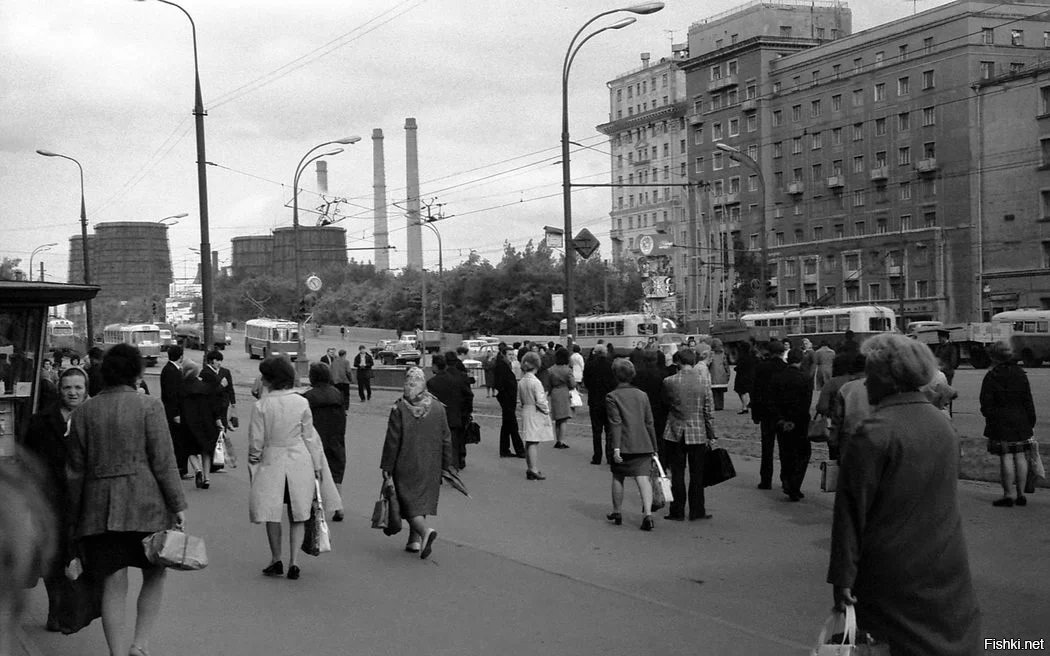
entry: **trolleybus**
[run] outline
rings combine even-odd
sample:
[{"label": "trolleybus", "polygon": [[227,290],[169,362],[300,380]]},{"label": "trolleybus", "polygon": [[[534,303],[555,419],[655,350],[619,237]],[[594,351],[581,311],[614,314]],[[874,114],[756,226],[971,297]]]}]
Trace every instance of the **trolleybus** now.
[{"label": "trolleybus", "polygon": [[286,355],[293,361],[298,359],[299,327],[295,321],[264,318],[248,320],[245,324],[245,350],[251,359],[265,358],[271,355]]},{"label": "trolleybus", "polygon": [[147,366],[153,366],[157,363],[161,350],[161,340],[159,327],[155,324],[149,323],[134,323],[130,324],[111,324],[104,327],[103,332],[103,348],[107,350],[115,344],[124,343],[132,345],[138,348]]},{"label": "trolleybus", "polygon": [[1009,334],[1009,341],[1015,356],[1021,359],[1026,367],[1037,367],[1044,361],[1050,358],[1050,310],[1028,309],[1017,309],[992,315],[992,323],[1009,328],[1000,334]]},{"label": "trolleybus", "polygon": [[845,339],[846,330],[851,330],[858,344],[874,335],[894,331],[896,315],[890,308],[874,305],[861,306],[801,308],[777,311],[743,314],[740,319],[749,327],[766,329],[770,338],[795,339],[809,338],[815,347],[824,340],[833,348],[838,348]]},{"label": "trolleybus", "polygon": [[[601,340],[605,344],[613,346],[619,354],[639,346],[645,347],[652,343],[659,343],[664,333],[677,331],[677,324],[672,320],[641,313],[632,314],[610,314],[576,317],[576,334],[573,341],[580,345],[583,351],[588,352]],[[563,341],[566,339],[566,320],[561,320],[559,334]]]}]

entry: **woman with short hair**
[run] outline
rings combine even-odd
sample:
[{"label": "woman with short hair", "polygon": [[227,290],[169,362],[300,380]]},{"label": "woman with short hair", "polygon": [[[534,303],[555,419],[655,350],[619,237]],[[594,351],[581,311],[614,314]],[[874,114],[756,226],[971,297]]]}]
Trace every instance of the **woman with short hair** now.
[{"label": "woman with short hair", "polygon": [[[980,392],[980,411],[987,421],[983,435],[988,438],[988,452],[999,457],[1003,497],[993,502],[996,507],[1026,506],[1027,500],[1023,494],[1028,472],[1027,457],[1032,448],[1032,439],[1036,416],[1030,385],[1025,371],[1017,364],[1011,348],[1007,343],[997,342],[988,349],[989,356],[994,364],[984,377]],[[1016,489],[1016,499],[1011,495]]]},{"label": "woman with short hair", "polygon": [[855,605],[858,625],[881,642],[887,643],[893,655],[971,655],[979,652],[981,631],[957,497],[959,439],[949,420],[926,399],[920,388],[930,380],[938,366],[928,346],[898,334],[881,334],[867,339],[861,350],[866,357],[867,393],[874,410],[850,438],[849,447],[842,452],[834,508],[831,554],[827,580],[832,586],[836,608]]},{"label": "woman with short hair", "polygon": [[546,480],[545,475],[539,470],[538,455],[538,444],[555,440],[550,418],[551,412],[543,385],[537,377],[536,373],[541,365],[540,355],[533,350],[524,355],[521,364],[523,375],[518,384],[517,394],[521,412],[521,435],[526,447],[527,472],[525,477],[529,480]]},{"label": "woman with short hair", "polygon": [[[166,568],[147,561],[142,540],[157,531],[169,529],[184,530],[186,505],[163,405],[159,399],[138,393],[133,386],[144,370],[140,350],[128,344],[116,344],[107,351],[99,368],[105,387],[97,396],[87,400],[70,416],[67,469],[71,533],[85,559],[83,563],[95,580],[103,580],[102,623],[111,656],[143,656],[148,653],[149,641],[160,612]],[[125,631],[125,612],[129,566],[142,569],[142,584],[138,596],[134,636],[129,643]]]},{"label": "woman with short hair", "polygon": [[652,459],[658,447],[653,414],[647,394],[631,384],[636,372],[634,365],[628,359],[618,358],[612,364],[613,374],[618,384],[616,388],[607,394],[605,400],[609,426],[609,437],[606,454],[612,473],[612,498],[613,512],[606,517],[618,526],[622,523],[621,507],[624,493],[624,478],[629,477],[633,478],[638,488],[642,504],[643,519],[640,529],[649,532],[654,528],[651,512],[653,493],[649,477],[652,466]]},{"label": "woman with short hair", "polygon": [[554,353],[554,366],[549,369],[548,378],[550,386],[550,400],[551,416],[555,423],[555,433],[556,441],[554,448],[564,449],[569,447],[565,440],[566,426],[568,420],[574,415],[574,410],[571,406],[570,397],[571,391],[576,389],[578,381],[574,377],[570,364],[570,355],[567,349],[560,347]]},{"label": "woman with short hair", "polygon": [[292,363],[285,356],[269,356],[259,366],[264,392],[252,409],[248,433],[251,482],[249,513],[252,523],[264,523],[271,553],[271,563],[262,571],[267,577],[284,575],[282,556],[282,515],[286,509],[289,523],[290,541],[288,578],[294,580],[300,577],[300,569],[297,565],[297,555],[305,533],[305,521],[310,518],[317,480],[321,478],[323,449],[313,425],[313,420],[308,401],[294,391],[296,376]]}]

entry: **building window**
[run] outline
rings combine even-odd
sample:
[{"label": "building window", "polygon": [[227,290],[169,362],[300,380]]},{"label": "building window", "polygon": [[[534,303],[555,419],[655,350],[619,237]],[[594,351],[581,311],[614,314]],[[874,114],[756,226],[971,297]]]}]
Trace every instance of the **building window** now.
[{"label": "building window", "polygon": [[862,69],[862,59],[858,57],[859,58],[854,58],[853,63],[853,74],[859,74]]},{"label": "building window", "polygon": [[772,88],[772,93],[775,95],[780,93],[782,89],[782,83],[778,81],[773,83]]},{"label": "building window", "polygon": [[1044,31],[1043,34],[1043,47],[1045,48],[1050,47],[1050,31]]},{"label": "building window", "polygon": [[686,140],[682,138],[679,142],[679,154],[686,154]]},{"label": "building window", "polygon": [[924,54],[932,54],[934,42],[932,37],[927,37],[923,39],[923,48]]},{"label": "building window", "polygon": [[794,155],[798,155],[802,153],[802,148],[801,137],[793,137],[792,140],[792,152]]},{"label": "building window", "polygon": [[844,228],[843,224],[836,224],[833,226],[834,238],[839,239],[844,238]]},{"label": "building window", "polygon": [[796,122],[800,121],[801,117],[801,105],[794,105],[792,108],[792,122]]},{"label": "building window", "polygon": [[1041,98],[1041,115],[1045,115],[1050,114],[1050,86],[1046,86],[1040,88]]},{"label": "building window", "polygon": [[716,81],[722,79],[722,69],[720,64],[710,66],[710,81]]},{"label": "building window", "polygon": [[1011,46],[1024,46],[1024,34],[1023,30],[1017,29],[1011,29]]},{"label": "building window", "polygon": [[986,80],[991,79],[994,75],[994,62],[990,61],[979,61],[980,67],[980,79]]},{"label": "building window", "polygon": [[877,102],[881,102],[885,100],[885,83],[878,83],[874,85],[874,100]]},{"label": "building window", "polygon": [[900,216],[899,223],[899,229],[902,231],[906,231],[911,229],[911,218],[912,218],[910,214],[905,214]]},{"label": "building window", "polygon": [[875,57],[874,68],[880,68],[884,60],[884,51],[879,51],[875,53]]},{"label": "building window", "polygon": [[898,131],[903,132],[910,130],[910,112],[903,112],[898,115]]},{"label": "building window", "polygon": [[928,107],[922,109],[922,123],[923,127],[926,127],[935,125],[936,118],[935,107]]},{"label": "building window", "polygon": [[914,280],[914,294],[916,298],[924,298],[929,296],[929,285],[927,280]]},{"label": "building window", "polygon": [[863,123],[857,123],[853,125],[852,133],[853,137],[853,141],[859,141],[863,140]]},{"label": "building window", "polygon": [[925,90],[934,88],[935,84],[935,79],[934,70],[930,69],[922,72],[922,88]]},{"label": "building window", "polygon": [[791,36],[792,32],[792,26],[779,26],[779,35],[783,37],[787,37]]},{"label": "building window", "polygon": [[[859,207],[864,206],[865,202],[865,190],[860,189],[858,190],[854,190],[852,194],[852,203],[854,207]],[[862,230],[856,234],[863,234],[863,222],[858,222]]]},{"label": "building window", "polygon": [[1041,166],[1050,168],[1050,138],[1045,139],[1041,139],[1040,143],[1041,147]]},{"label": "building window", "polygon": [[695,158],[695,162],[694,173],[702,173],[704,169],[704,158],[702,157]]},{"label": "building window", "polygon": [[932,198],[936,196],[936,179],[923,179],[921,182],[921,192],[924,199]]},{"label": "building window", "polygon": [[833,128],[832,131],[832,146],[840,146],[842,143],[842,128]]},{"label": "building window", "polygon": [[854,156],[853,161],[853,173],[865,173],[864,160],[864,155],[859,156]]},{"label": "building window", "polygon": [[841,111],[842,107],[842,98],[841,94],[836,94],[831,97],[832,107],[832,111],[837,112]]},{"label": "building window", "polygon": [[798,302],[798,294],[797,289],[787,289],[785,299],[786,304],[791,305],[796,305]]},{"label": "building window", "polygon": [[752,159],[757,161],[758,155],[758,148],[757,144],[749,144],[746,149],[746,154]]},{"label": "building window", "polygon": [[782,232],[776,232],[775,235],[775,246],[783,246],[785,243],[785,234]]},{"label": "building window", "polygon": [[728,193],[733,194],[738,194],[740,191],[740,178],[737,176],[729,178],[729,182]]},{"label": "building window", "polygon": [[754,83],[750,83],[746,86],[745,93],[745,97],[749,100],[757,98],[757,85]]},{"label": "building window", "polygon": [[907,59],[908,55],[908,44],[898,46],[898,60],[903,61]]},{"label": "building window", "polygon": [[704,143],[704,132],[701,127],[694,132],[694,144],[699,145]]},{"label": "building window", "polygon": [[912,199],[912,191],[910,182],[901,182],[899,189],[899,199],[902,201],[906,201]]},{"label": "building window", "polygon": [[[841,74],[841,64],[834,64],[832,67],[832,75],[833,79],[839,79]],[[835,32],[833,29],[833,33]]]},{"label": "building window", "polygon": [[748,190],[753,192],[758,190],[758,179],[757,175],[753,174],[748,176]]},{"label": "building window", "polygon": [[935,142],[926,142],[923,146],[923,159],[936,159],[936,153]]},{"label": "building window", "polygon": [[774,126],[778,126],[782,125],[783,121],[783,115],[781,110],[774,110],[772,113],[772,123]]},{"label": "building window", "polygon": [[910,153],[910,147],[902,147],[898,149],[898,166],[908,166],[911,164]]},{"label": "building window", "polygon": [[812,180],[815,185],[819,185],[824,182],[823,177],[822,163],[817,163],[812,165],[811,169],[812,171]]},{"label": "building window", "polygon": [[822,110],[821,101],[822,100],[818,99],[811,102],[811,117],[817,117],[821,116]]},{"label": "building window", "polygon": [[712,155],[712,162],[713,170],[721,170],[723,167],[723,155],[721,151],[715,151]]},{"label": "building window", "polygon": [[816,29],[816,38],[819,40],[824,40],[825,38],[825,28],[819,27],[817,28]]},{"label": "building window", "polygon": [[749,250],[757,250],[759,247],[758,241],[759,235],[754,233],[749,235]]},{"label": "building window", "polygon": [[757,130],[757,114],[753,113],[747,116],[746,118],[747,132],[753,132]]},{"label": "building window", "polygon": [[994,44],[994,28],[981,28],[981,33],[982,43],[988,45]]},{"label": "building window", "polygon": [[717,122],[712,124],[712,140],[714,141],[723,140],[723,131],[721,122]]},{"label": "building window", "polygon": [[886,166],[886,151],[877,151],[875,154],[875,159],[874,163],[873,168],[881,168]]},{"label": "building window", "polygon": [[820,73],[819,69],[812,71],[811,76],[811,85],[816,85],[819,83]]},{"label": "building window", "polygon": [[904,96],[910,93],[910,77],[900,77],[897,82],[897,92],[898,96]]},{"label": "building window", "polygon": [[740,131],[739,126],[739,118],[730,118],[728,124],[729,136],[735,136],[739,135]]},{"label": "building window", "polygon": [[936,227],[937,224],[936,213],[935,211],[929,211],[924,213],[923,217],[924,221],[924,227],[927,228]]},{"label": "building window", "polygon": [[863,89],[857,89],[853,91],[852,99],[853,97],[852,103],[854,107],[863,106],[864,103],[863,99],[864,93]]},{"label": "building window", "polygon": [[822,149],[822,132],[814,132],[811,136],[811,147],[813,150]]},{"label": "building window", "polygon": [[819,241],[823,239],[823,235],[824,229],[822,226],[815,226],[813,229],[813,237],[814,241]]},{"label": "building window", "polygon": [[782,146],[782,142],[773,142],[773,158],[778,158],[782,157],[783,150]]},{"label": "building window", "polygon": [[869,300],[874,301],[881,299],[881,283],[869,283],[868,288],[869,296]]},{"label": "building window", "polygon": [[1045,219],[1050,218],[1050,191],[1044,190],[1040,192],[1041,196],[1041,209],[1042,211],[1041,218]]},{"label": "building window", "polygon": [[833,160],[831,170],[831,175],[836,177],[842,175],[842,160]]},{"label": "building window", "polygon": [[794,234],[794,243],[803,243],[804,239],[803,229],[795,229]]},{"label": "building window", "polygon": [[887,231],[887,219],[883,218],[878,218],[876,222],[876,234],[885,234]]},{"label": "building window", "polygon": [[1043,241],[1041,245],[1042,245],[1042,268],[1050,268],[1050,241]]},{"label": "building window", "polygon": [[874,123],[876,136],[882,136],[886,134],[886,118],[877,118]]}]

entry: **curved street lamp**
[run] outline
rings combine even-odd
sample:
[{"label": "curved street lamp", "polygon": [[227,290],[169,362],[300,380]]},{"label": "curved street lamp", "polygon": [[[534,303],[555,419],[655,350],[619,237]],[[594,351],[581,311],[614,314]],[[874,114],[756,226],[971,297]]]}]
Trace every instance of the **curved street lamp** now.
[{"label": "curved street lamp", "polygon": [[604,11],[592,17],[577,31],[571,40],[563,61],[562,76],[562,119],[561,140],[565,255],[564,260],[565,294],[564,303],[566,322],[566,331],[570,344],[575,334],[574,269],[574,252],[572,246],[572,226],[570,148],[568,112],[568,83],[571,66],[580,48],[590,39],[607,30],[624,28],[634,23],[637,19],[629,17],[608,26],[596,30],[578,42],[580,35],[595,21],[607,15],[622,12],[628,12],[641,15],[652,14],[664,8],[664,2],[649,2],[632,6]]},{"label": "curved street lamp", "polygon": [[[439,332],[444,333],[443,314],[443,250],[441,234],[433,224],[436,219],[423,219],[419,224],[430,229],[436,236],[438,241],[439,259]],[[424,302],[423,312],[424,320],[424,335],[426,335],[425,314],[425,299]],[[425,291],[425,270],[423,278]]]},{"label": "curved street lamp", "polygon": [[[352,145],[362,140],[360,136],[354,135],[339,139],[324,142],[315,146],[306,152],[298,164],[293,179],[293,250],[295,294],[299,294],[303,282],[301,278],[300,237],[298,207],[299,180],[302,172],[308,164],[318,159],[335,155],[341,153],[345,149],[339,148],[310,157],[314,152],[329,145]],[[299,320],[297,361],[305,361],[305,339],[302,320]]]},{"label": "curved street lamp", "polygon": [[765,186],[764,176],[761,167],[756,160],[733,146],[717,141],[714,146],[732,159],[736,160],[748,167],[756,173],[759,186],[758,190],[761,200],[760,208],[761,213],[760,222],[761,229],[760,234],[760,246],[761,284],[762,296],[758,305],[759,309],[766,309],[769,303],[769,289],[770,291],[768,264],[769,260],[768,253],[768,229],[766,215]]},{"label": "curved street lamp", "polygon": [[[84,184],[83,169],[79,161],[72,157],[46,150],[39,149],[35,151],[40,155],[47,157],[57,157],[74,162],[78,167],[80,176],[81,198],[80,219],[81,225],[83,272],[85,286],[91,284],[86,212],[84,192]],[[88,348],[94,345],[92,301],[89,299],[84,301],[85,309],[86,333]]]},{"label": "curved street lamp", "polygon": [[171,221],[171,223],[167,223],[168,226],[179,224],[177,219],[188,217],[188,213],[181,213],[175,215],[167,216],[156,221],[157,223],[161,223],[163,224],[168,221]]},{"label": "curved street lamp", "polygon": [[209,219],[207,189],[207,159],[205,153],[204,110],[200,83],[196,28],[192,16],[180,5],[169,0],[155,0],[178,9],[190,20],[194,60],[195,98],[193,113],[195,121],[198,188],[199,198],[201,243],[200,248],[201,270],[201,292],[203,323],[202,329],[204,342],[210,350],[213,345],[213,305],[212,272],[210,258],[211,250],[209,232]]},{"label": "curved street lamp", "polygon": [[[33,281],[33,259],[38,252],[44,252],[57,245],[57,243],[48,243],[37,247],[32,251],[29,262],[29,280]],[[43,281],[43,277],[41,274],[40,280]]]}]

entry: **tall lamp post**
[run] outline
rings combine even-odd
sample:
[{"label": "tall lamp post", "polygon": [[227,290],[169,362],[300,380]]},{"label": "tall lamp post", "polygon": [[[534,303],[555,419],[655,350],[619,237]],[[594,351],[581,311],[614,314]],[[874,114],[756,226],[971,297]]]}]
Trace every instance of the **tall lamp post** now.
[{"label": "tall lamp post", "polygon": [[574,292],[574,252],[572,246],[573,233],[572,228],[570,150],[568,111],[568,83],[571,66],[578,51],[588,40],[607,30],[625,28],[637,20],[633,18],[625,18],[613,24],[596,30],[577,42],[581,34],[595,21],[605,16],[621,12],[627,12],[644,15],[660,11],[664,6],[664,2],[650,2],[641,4],[602,12],[589,19],[574,35],[565,54],[562,71],[562,114],[561,143],[565,253],[564,262],[565,292],[564,304],[566,321],[566,333],[570,341],[574,338],[576,330]]},{"label": "tall lamp post", "polygon": [[[439,332],[444,333],[443,314],[443,252],[442,241],[440,233],[433,223],[436,219],[430,218],[428,219],[423,219],[420,223],[431,230],[436,236],[438,241],[439,259]],[[424,325],[424,339],[426,336]]]},{"label": "tall lamp post", "polygon": [[756,173],[761,201],[760,208],[761,217],[760,246],[761,283],[762,297],[758,309],[765,309],[768,304],[770,286],[769,281],[768,227],[767,223],[766,200],[766,189],[764,177],[760,165],[753,158],[734,147],[718,141],[715,145],[717,149],[726,153],[729,157],[742,163]]},{"label": "tall lamp post", "polygon": [[[318,150],[331,145],[348,145],[356,143],[362,138],[355,135],[339,139],[323,142],[307,151],[297,165],[293,179],[293,257],[294,267],[293,272],[295,288],[297,296],[302,288],[301,271],[299,216],[298,200],[299,182],[301,174],[306,167],[315,160],[336,155],[344,151],[340,147],[319,154],[312,155]],[[303,318],[301,316],[299,322],[297,359],[305,359],[305,339]]]},{"label": "tall lamp post", "polygon": [[207,186],[204,121],[205,111],[203,105],[200,81],[196,32],[195,24],[190,14],[181,6],[169,0],[155,0],[179,9],[189,20],[191,25],[194,62],[195,90],[195,100],[193,112],[195,121],[198,188],[199,200],[201,242],[200,247],[201,271],[201,288],[203,323],[203,337],[208,349],[213,347],[213,274],[211,266],[211,250],[209,232],[209,220]]},{"label": "tall lamp post", "polygon": [[[79,161],[72,157],[46,150],[38,149],[37,153],[46,157],[58,157],[72,161],[77,165],[80,175],[81,199],[80,217],[82,242],[82,255],[84,274],[84,285],[91,285],[87,228],[86,209],[85,203],[83,170]],[[89,298],[85,303],[86,332],[87,340],[87,348],[91,348],[94,344],[92,302]]]},{"label": "tall lamp post", "polygon": [[[38,252],[44,252],[57,245],[57,243],[48,243],[37,247],[31,252],[29,263],[29,280],[33,281],[33,259]],[[40,280],[43,281],[43,277],[41,274]]]}]

